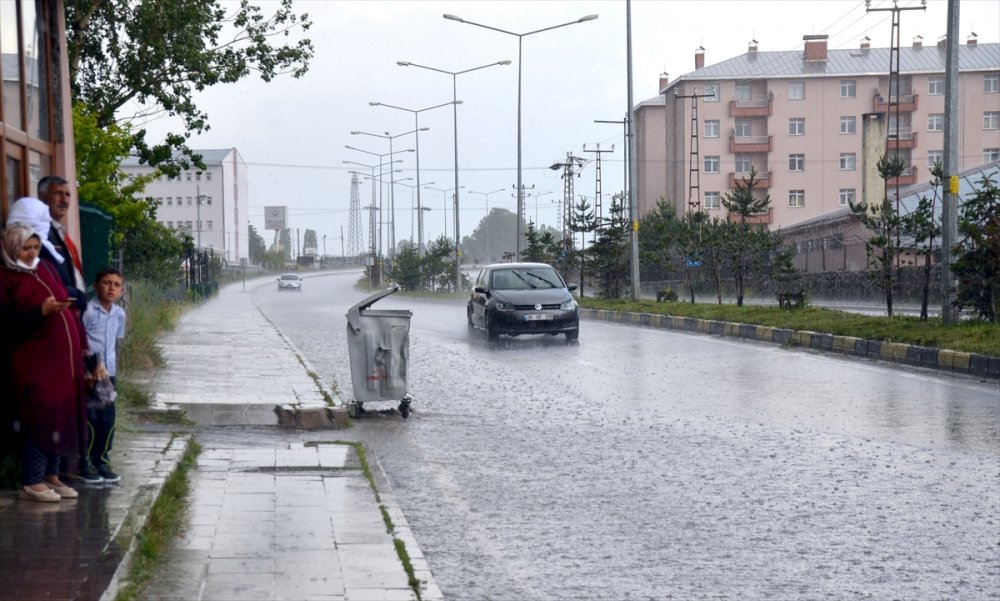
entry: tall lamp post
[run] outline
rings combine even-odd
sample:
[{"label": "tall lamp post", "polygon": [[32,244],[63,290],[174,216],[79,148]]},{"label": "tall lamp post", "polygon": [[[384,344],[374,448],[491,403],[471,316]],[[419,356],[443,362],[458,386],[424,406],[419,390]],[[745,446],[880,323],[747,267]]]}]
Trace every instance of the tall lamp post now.
[{"label": "tall lamp post", "polygon": [[522,46],[523,38],[531,35],[567,26],[597,19],[599,15],[593,14],[584,16],[576,20],[523,33],[518,33],[466,20],[451,14],[443,14],[444,19],[451,20],[480,27],[494,31],[518,37],[518,91],[517,114],[517,220],[516,260],[519,260],[522,246],[522,224],[524,208],[523,204],[522,173],[522,121],[521,117],[522,93]]},{"label": "tall lamp post", "polygon": [[456,290],[460,289],[461,279],[460,241],[459,194],[458,144],[457,127],[457,106],[460,102],[457,98],[457,76],[463,74],[494,66],[509,65],[512,61],[506,60],[496,62],[455,72],[405,61],[397,61],[398,66],[412,66],[450,75],[453,81],[453,124],[454,146],[454,185],[456,190],[454,202],[455,206],[454,212],[455,234]]},{"label": "tall lamp post", "polygon": [[[444,219],[445,229],[444,234],[446,238],[447,236],[447,193],[456,191],[456,188],[452,188],[446,189],[436,188],[424,185],[425,189],[429,189],[442,192],[443,193],[444,207],[443,206],[444,214]],[[463,188],[466,186],[459,186],[459,188]]]},{"label": "tall lamp post", "polygon": [[[421,185],[420,180],[419,141],[419,113],[450,105],[456,105],[462,103],[456,99],[452,101],[421,109],[411,109],[382,103],[375,101],[369,102],[369,106],[383,106],[389,108],[410,112],[414,114],[416,132],[415,136],[416,156],[416,186],[415,184],[418,211],[421,205],[420,190]],[[423,250],[418,247],[418,255],[423,256]],[[422,239],[422,232],[420,232],[419,238]]]},{"label": "tall lamp post", "polygon": [[486,204],[486,229],[487,261],[492,263],[492,258],[490,244],[490,227],[489,216],[490,212],[489,207],[489,196],[496,193],[502,192],[506,189],[502,188],[489,192],[469,191],[470,194],[475,194],[484,196]]},{"label": "tall lamp post", "polygon": [[[378,134],[356,130],[349,132],[353,135],[366,135],[386,139],[389,141],[389,154],[393,155],[393,139],[421,131],[426,131],[430,129],[426,127],[393,135],[388,132],[384,132],[384,134]],[[389,247],[393,252],[395,249],[395,217],[394,194],[394,186],[390,185],[390,208],[389,231]],[[394,176],[390,175],[390,184],[394,180]]]}]

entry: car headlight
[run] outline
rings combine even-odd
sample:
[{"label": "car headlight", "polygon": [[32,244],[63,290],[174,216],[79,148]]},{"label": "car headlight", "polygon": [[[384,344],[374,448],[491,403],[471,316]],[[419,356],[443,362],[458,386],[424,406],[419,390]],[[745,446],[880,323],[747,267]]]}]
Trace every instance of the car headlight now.
[{"label": "car headlight", "polygon": [[494,305],[494,307],[497,311],[501,311],[505,312],[514,311],[515,305],[509,303],[497,301]]},{"label": "car headlight", "polygon": [[577,306],[575,300],[571,298],[560,305],[560,309],[568,311],[575,310]]}]

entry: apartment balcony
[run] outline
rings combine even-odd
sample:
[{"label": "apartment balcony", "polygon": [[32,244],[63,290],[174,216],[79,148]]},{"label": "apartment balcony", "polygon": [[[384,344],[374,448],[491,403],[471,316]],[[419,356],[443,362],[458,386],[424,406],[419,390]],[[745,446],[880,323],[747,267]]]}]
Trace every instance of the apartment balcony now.
[{"label": "apartment balcony", "polygon": [[[769,171],[757,172],[757,177],[754,188],[757,189],[770,189],[773,185],[773,172]],[[731,172],[729,175],[729,186],[732,190],[736,188],[736,183],[745,179],[749,180],[750,175],[749,172]]]},{"label": "apartment balcony", "polygon": [[731,153],[770,153],[773,149],[773,136],[739,136],[731,135],[730,140],[729,149]]},{"label": "apartment balcony", "polygon": [[746,99],[731,100],[729,106],[729,117],[770,117],[773,113],[773,93],[766,96],[757,96]]},{"label": "apartment balcony", "polygon": [[[898,101],[899,112],[913,112],[917,110],[918,104],[918,94],[900,95]],[[873,96],[873,112],[886,113],[889,111],[889,105],[888,98],[880,95]]]},{"label": "apartment balcony", "polygon": [[[764,212],[747,217],[746,223],[753,225],[770,225],[773,221],[773,210],[770,206]],[[732,223],[736,223],[740,222],[740,217],[733,213],[729,213],[727,217],[728,221]]]},{"label": "apartment balcony", "polygon": [[891,128],[888,134],[888,146],[889,150],[908,149],[916,148],[917,143],[917,132],[913,132],[911,128],[900,128],[898,135],[896,131]]},{"label": "apartment balcony", "polygon": [[917,168],[914,166],[909,166],[899,177],[889,178],[886,183],[888,187],[893,187],[897,185],[902,186],[907,186],[915,184],[917,181]]}]

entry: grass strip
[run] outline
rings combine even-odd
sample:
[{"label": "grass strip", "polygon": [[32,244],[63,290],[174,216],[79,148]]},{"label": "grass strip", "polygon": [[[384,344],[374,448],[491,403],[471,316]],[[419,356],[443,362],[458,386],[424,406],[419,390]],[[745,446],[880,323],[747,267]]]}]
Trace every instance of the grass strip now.
[{"label": "grass strip", "polygon": [[335,444],[347,445],[353,447],[360,463],[361,469],[374,493],[388,533],[392,536],[395,549],[408,578],[408,583],[419,601],[421,600],[420,581],[416,575],[404,541],[395,536],[395,527],[387,508],[382,502],[376,484],[373,473],[370,468],[366,455],[364,445],[359,442],[335,441]]},{"label": "grass strip", "polygon": [[621,312],[647,313],[767,326],[796,330],[803,330],[889,342],[896,342],[964,352],[974,352],[991,356],[1000,356],[1000,325],[976,321],[964,321],[954,325],[944,325],[938,317],[924,321],[908,316],[869,316],[816,307],[789,310],[762,306],[738,306],[727,304],[692,304],[685,302],[656,302],[651,300],[607,299],[586,297],[577,299],[580,307]]},{"label": "grass strip", "polygon": [[187,500],[190,487],[188,475],[202,449],[201,445],[191,439],[177,466],[167,479],[159,495],[153,505],[146,523],[141,532],[137,535],[138,543],[137,552],[129,568],[128,582],[118,592],[115,601],[132,601],[136,600],[162,563],[164,551],[172,538],[180,529],[187,507]]}]

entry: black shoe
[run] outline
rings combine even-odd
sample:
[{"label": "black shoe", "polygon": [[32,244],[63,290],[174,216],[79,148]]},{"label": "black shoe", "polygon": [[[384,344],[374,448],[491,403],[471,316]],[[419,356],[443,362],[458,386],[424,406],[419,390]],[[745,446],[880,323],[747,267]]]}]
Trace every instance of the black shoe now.
[{"label": "black shoe", "polygon": [[103,466],[97,470],[97,472],[104,482],[113,483],[119,482],[122,478],[107,466]]},{"label": "black shoe", "polygon": [[84,483],[93,484],[103,483],[104,479],[100,474],[92,465],[87,464],[80,469],[78,476]]}]

